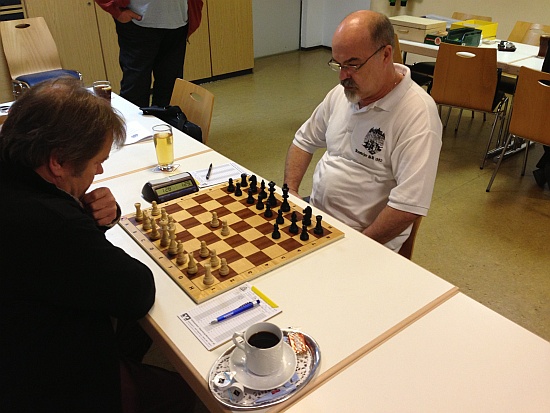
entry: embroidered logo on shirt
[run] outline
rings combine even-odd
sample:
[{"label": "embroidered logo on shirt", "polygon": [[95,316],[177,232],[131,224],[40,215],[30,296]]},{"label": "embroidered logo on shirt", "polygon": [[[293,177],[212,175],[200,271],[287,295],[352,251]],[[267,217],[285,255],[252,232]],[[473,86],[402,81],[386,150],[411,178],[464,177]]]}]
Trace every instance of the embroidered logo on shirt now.
[{"label": "embroidered logo on shirt", "polygon": [[374,155],[382,150],[384,146],[385,139],[385,135],[380,129],[376,128],[371,128],[367,134],[364,141],[363,145],[371,155]]}]

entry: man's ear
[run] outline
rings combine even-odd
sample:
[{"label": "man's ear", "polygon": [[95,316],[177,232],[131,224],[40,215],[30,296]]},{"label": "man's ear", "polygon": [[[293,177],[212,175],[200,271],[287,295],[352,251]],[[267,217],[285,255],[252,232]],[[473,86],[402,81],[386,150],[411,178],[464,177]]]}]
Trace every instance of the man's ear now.
[{"label": "man's ear", "polygon": [[57,151],[54,150],[50,155],[48,165],[49,169],[53,176],[58,177],[64,176],[65,172],[65,168],[63,166],[63,162],[60,161],[58,156]]}]

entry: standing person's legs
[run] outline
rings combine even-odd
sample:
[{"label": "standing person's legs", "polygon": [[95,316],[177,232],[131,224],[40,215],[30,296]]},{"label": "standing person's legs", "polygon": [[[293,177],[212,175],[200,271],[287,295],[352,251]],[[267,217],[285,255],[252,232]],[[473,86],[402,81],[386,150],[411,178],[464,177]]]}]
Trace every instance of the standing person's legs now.
[{"label": "standing person's legs", "polygon": [[119,61],[123,74],[120,95],[131,102],[140,107],[145,107],[150,106],[151,74],[162,40],[162,30],[141,27],[131,22],[123,24],[115,20],[119,46],[120,48]]},{"label": "standing person's legs", "polygon": [[176,78],[183,78],[183,68],[186,48],[188,25],[175,29],[165,29],[162,43],[159,47],[159,52],[153,68],[154,83],[153,90],[152,105],[159,106],[167,106],[169,104]]}]

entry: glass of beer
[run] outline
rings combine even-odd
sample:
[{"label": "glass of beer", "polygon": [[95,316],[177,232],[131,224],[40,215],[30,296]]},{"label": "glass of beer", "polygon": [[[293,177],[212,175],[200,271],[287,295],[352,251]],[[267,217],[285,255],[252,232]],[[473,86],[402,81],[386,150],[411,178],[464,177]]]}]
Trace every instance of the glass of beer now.
[{"label": "glass of beer", "polygon": [[103,98],[109,101],[110,103],[111,97],[111,93],[112,89],[110,81],[104,80],[100,80],[102,81],[97,81],[93,82],[93,90],[95,95],[99,97]]},{"label": "glass of beer", "polygon": [[161,171],[165,171],[169,172],[174,170],[174,150],[172,129],[170,125],[164,124],[153,126],[153,137],[158,163],[158,167]]}]

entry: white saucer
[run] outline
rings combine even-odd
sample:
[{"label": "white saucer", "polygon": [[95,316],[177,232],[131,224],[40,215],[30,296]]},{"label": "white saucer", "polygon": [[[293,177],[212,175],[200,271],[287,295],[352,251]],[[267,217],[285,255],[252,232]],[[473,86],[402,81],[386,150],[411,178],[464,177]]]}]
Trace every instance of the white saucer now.
[{"label": "white saucer", "polygon": [[281,367],[277,373],[267,376],[259,376],[247,370],[244,363],[245,359],[244,351],[236,347],[229,359],[229,366],[231,371],[235,373],[235,379],[240,383],[246,387],[253,390],[270,390],[279,387],[291,379],[295,372],[297,363],[296,355],[291,347],[285,342],[283,342],[283,361]]}]

